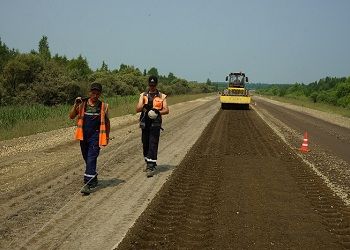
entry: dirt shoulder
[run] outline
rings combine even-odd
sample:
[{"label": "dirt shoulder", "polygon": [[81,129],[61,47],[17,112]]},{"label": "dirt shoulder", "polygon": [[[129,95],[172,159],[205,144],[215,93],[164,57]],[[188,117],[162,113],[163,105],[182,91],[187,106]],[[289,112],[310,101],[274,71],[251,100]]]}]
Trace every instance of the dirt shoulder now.
[{"label": "dirt shoulder", "polygon": [[158,173],[152,178],[146,178],[143,169],[144,165],[138,120],[138,115],[130,115],[112,119],[111,140],[110,145],[101,151],[98,161],[98,166],[100,185],[96,192],[86,197],[81,196],[79,191],[82,186],[82,176],[84,167],[78,143],[73,140],[73,128],[62,129],[41,134],[0,142],[0,187],[2,191],[0,197],[1,206],[0,215],[0,249],[24,247],[38,249],[83,249],[110,248],[120,241],[160,188],[200,135],[206,126],[219,109],[219,104],[216,96],[213,96],[170,106],[170,114],[164,118],[164,130],[161,134],[158,163]]},{"label": "dirt shoulder", "polygon": [[[255,103],[252,107],[260,116],[289,147],[312,169],[343,201],[345,204],[350,205],[350,158],[349,154],[350,142],[350,119],[342,116],[327,113],[283,103],[260,97],[254,97]],[[308,141],[310,153],[303,154],[299,151],[305,131],[308,131]]]}]

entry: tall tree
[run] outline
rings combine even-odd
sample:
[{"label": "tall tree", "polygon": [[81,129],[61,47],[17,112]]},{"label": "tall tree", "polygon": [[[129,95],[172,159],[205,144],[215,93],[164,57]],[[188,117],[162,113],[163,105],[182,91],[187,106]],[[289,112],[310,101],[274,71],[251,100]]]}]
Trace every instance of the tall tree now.
[{"label": "tall tree", "polygon": [[38,78],[43,69],[44,65],[43,64],[43,60],[40,56],[31,54],[21,54],[16,57],[12,59],[8,62],[4,68],[3,73],[5,79],[4,83],[4,87],[9,90],[16,91],[18,86],[21,84],[26,87],[27,87],[34,83]]},{"label": "tall tree", "polygon": [[171,72],[169,72],[168,77],[167,77],[169,82],[174,81],[172,80],[176,79],[175,75]]},{"label": "tall tree", "polygon": [[100,71],[109,71],[108,66],[103,60],[102,65],[100,69]]},{"label": "tall tree", "polygon": [[39,54],[43,59],[48,60],[51,58],[51,54],[49,49],[48,38],[47,36],[43,36],[39,42]]},{"label": "tall tree", "polygon": [[119,70],[120,71],[122,71],[128,68],[128,65],[124,64],[121,64]]},{"label": "tall tree", "polygon": [[75,80],[86,80],[89,74],[91,74],[92,70],[89,67],[87,60],[80,55],[79,54],[78,58],[70,60],[68,64],[68,70],[70,71],[71,75],[71,77]]},{"label": "tall tree", "polygon": [[153,67],[148,71],[148,75],[158,76],[157,77],[159,76],[158,73],[158,72],[157,68]]},{"label": "tall tree", "polygon": [[0,37],[0,74],[1,72],[7,63],[10,59],[15,57],[16,54],[18,54],[14,49],[10,50],[5,43],[2,42]]},{"label": "tall tree", "polygon": [[59,56],[57,52],[52,58],[54,61],[61,65],[65,65],[65,66],[67,65],[69,61],[65,55],[63,56]]}]

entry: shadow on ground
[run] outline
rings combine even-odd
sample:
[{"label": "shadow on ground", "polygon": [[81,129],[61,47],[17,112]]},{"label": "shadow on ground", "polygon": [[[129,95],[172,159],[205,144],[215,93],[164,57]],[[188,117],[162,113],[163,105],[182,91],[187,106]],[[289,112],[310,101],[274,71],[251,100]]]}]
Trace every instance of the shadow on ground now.
[{"label": "shadow on ground", "polygon": [[110,187],[118,186],[120,184],[125,182],[125,180],[123,180],[115,178],[110,178],[112,179],[99,179],[98,182],[98,186],[92,190],[95,192],[105,188]]},{"label": "shadow on ground", "polygon": [[157,165],[156,169],[154,173],[156,175],[160,173],[170,171],[174,169],[176,167],[172,165]]}]

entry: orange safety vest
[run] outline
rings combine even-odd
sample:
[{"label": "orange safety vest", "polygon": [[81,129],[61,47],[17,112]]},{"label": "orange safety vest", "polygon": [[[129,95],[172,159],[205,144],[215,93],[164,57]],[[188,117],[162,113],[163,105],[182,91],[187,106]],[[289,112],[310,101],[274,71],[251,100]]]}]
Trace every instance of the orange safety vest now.
[{"label": "orange safety vest", "polygon": [[[163,102],[166,97],[166,95],[160,92],[159,93],[159,94],[153,98],[153,108],[158,110],[162,110],[163,108]],[[148,104],[148,93],[143,93],[144,97],[143,95],[143,104]]]},{"label": "orange safety vest", "polygon": [[[105,117],[105,111],[108,106],[109,105],[102,102],[101,107],[101,118],[99,134],[99,146],[106,146],[108,143],[109,131],[106,130]],[[83,122],[84,118],[85,108],[86,101],[84,102],[83,102],[79,108],[79,113],[77,119],[77,128],[75,132],[75,139],[78,140],[83,140]]]}]

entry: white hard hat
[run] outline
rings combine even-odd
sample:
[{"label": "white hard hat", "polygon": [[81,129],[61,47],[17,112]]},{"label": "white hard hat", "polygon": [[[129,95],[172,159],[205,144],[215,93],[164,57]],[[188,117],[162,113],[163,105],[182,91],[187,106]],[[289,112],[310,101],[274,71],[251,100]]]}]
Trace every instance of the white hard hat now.
[{"label": "white hard hat", "polygon": [[157,118],[158,115],[154,110],[150,110],[148,113],[148,117],[153,120]]}]

